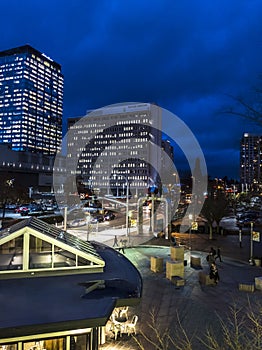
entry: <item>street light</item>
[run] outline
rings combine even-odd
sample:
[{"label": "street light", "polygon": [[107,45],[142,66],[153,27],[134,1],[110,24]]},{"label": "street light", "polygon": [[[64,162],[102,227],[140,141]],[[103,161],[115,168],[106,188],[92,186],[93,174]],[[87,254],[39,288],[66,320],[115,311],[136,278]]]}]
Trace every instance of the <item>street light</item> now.
[{"label": "street light", "polygon": [[128,238],[129,240],[129,184],[127,176],[126,177],[126,185],[127,183],[126,192],[126,235]]},{"label": "street light", "polygon": [[242,227],[240,224],[239,229],[239,245],[241,249],[242,247]]},{"label": "street light", "polygon": [[2,220],[3,218],[4,220],[6,207],[7,199],[7,194],[8,196],[7,192],[9,192],[12,187],[14,186],[15,179],[7,179],[5,182],[5,187],[9,189],[7,190],[5,188],[4,192],[4,196],[5,196],[3,204]]},{"label": "street light", "polygon": [[[130,187],[127,174],[120,173],[116,173],[113,175],[118,176],[123,176],[125,178],[126,182],[126,236],[128,237],[128,241],[130,239],[129,230],[129,189]],[[117,189],[118,191],[118,187],[117,185]]]},{"label": "street light", "polygon": [[250,225],[251,226],[250,229],[250,258],[249,262],[252,266],[253,264],[253,222],[251,222]]},{"label": "street light", "polygon": [[191,235],[192,225],[193,215],[191,214],[189,214],[190,225],[189,232],[189,249],[191,252]]}]

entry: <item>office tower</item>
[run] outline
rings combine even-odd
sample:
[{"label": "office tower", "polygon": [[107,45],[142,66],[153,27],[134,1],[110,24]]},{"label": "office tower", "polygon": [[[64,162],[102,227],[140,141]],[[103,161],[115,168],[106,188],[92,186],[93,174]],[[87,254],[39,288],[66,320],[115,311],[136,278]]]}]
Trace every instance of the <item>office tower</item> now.
[{"label": "office tower", "polygon": [[262,164],[262,135],[257,135],[246,133],[244,133],[241,141],[240,158],[240,180],[242,187],[242,191],[253,190],[257,190],[261,187],[262,181],[262,174],[261,170]]},{"label": "office tower", "polygon": [[0,52],[0,144],[9,144],[14,151],[25,151],[53,155],[59,150],[62,137],[63,90],[63,76],[61,73],[61,66],[50,58],[28,45],[27,45]]},{"label": "office tower", "polygon": [[68,118],[68,146],[67,161],[74,163],[77,156],[77,164],[71,168],[72,174],[76,174],[85,185],[87,187],[105,194],[117,196],[126,196],[128,188],[133,189],[133,195],[137,195],[146,194],[149,186],[159,186],[162,179],[159,173],[162,169],[163,160],[162,151],[163,144],[162,139],[162,111],[158,106],[147,103],[127,104],[115,105],[99,109],[88,113],[86,117],[82,118]]}]

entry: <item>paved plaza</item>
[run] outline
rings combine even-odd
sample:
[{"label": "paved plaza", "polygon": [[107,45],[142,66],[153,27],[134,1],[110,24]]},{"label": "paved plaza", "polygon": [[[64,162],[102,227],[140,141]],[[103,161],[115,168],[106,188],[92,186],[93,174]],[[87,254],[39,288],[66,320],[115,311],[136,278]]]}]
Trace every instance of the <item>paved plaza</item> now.
[{"label": "paved plaza", "polygon": [[[160,273],[151,272],[150,261],[151,256],[163,258],[164,263],[170,259],[170,242],[163,238],[155,238],[149,235],[139,236],[134,232],[130,238],[131,244],[125,251],[125,256],[133,262],[140,272],[143,278],[143,294],[141,303],[130,311],[139,316],[137,339],[144,341],[141,333],[152,334],[149,326],[152,322],[151,313],[155,316],[158,330],[163,334],[167,330],[174,337],[182,333],[179,323],[190,336],[195,336],[193,350],[204,349],[202,344],[196,339],[203,334],[207,328],[212,327],[219,335],[219,317],[225,321],[231,307],[245,307],[249,300],[253,303],[261,302],[262,292],[257,290],[252,293],[244,292],[239,290],[239,283],[254,283],[255,277],[262,276],[262,267],[249,265],[250,240],[248,236],[243,237],[242,248],[240,248],[237,235],[225,236],[215,235],[212,241],[206,234],[191,235],[190,240],[192,247],[191,251],[187,249],[189,241],[188,234],[178,234],[178,240],[185,244],[185,259],[187,263],[185,267],[185,285],[180,287],[175,286],[165,275],[165,269]],[[222,262],[217,261],[220,278],[218,285],[214,286],[206,286],[199,283],[198,275],[201,270],[208,273],[209,269],[206,256],[211,246],[215,248],[220,247],[222,254]],[[116,349],[139,349],[132,339],[123,337],[116,341],[112,339],[103,349],[113,349],[113,343]],[[190,266],[190,255],[200,257],[201,263],[201,268],[194,268]],[[113,236],[109,240],[105,240],[106,244],[113,246]],[[155,349],[147,344],[144,349]]]}]

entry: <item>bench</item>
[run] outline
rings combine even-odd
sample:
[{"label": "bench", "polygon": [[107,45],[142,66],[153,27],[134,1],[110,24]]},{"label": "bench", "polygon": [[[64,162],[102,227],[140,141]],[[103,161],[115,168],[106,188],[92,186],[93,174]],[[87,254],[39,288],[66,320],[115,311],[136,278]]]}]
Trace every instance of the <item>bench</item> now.
[{"label": "bench", "polygon": [[262,292],[262,276],[260,277],[255,277],[255,287],[257,290],[261,290]]},{"label": "bench", "polygon": [[171,279],[172,284],[173,284],[177,287],[184,286],[185,284],[185,280],[182,278],[178,276],[172,276]]},{"label": "bench", "polygon": [[198,277],[199,275],[199,282],[204,285],[216,285],[214,279],[211,279],[209,275],[210,274],[205,273],[202,271],[200,271]]},{"label": "bench", "polygon": [[243,282],[245,283],[239,283],[239,290],[242,291],[250,292],[254,292],[255,288],[255,287],[254,283],[250,282],[252,283],[248,282]]},{"label": "bench", "polygon": [[163,272],[163,258],[159,257],[151,256],[150,262],[151,262],[150,268],[151,266],[151,271],[158,273],[159,272]]},{"label": "bench", "polygon": [[191,267],[201,267],[201,258],[198,256],[191,256]]}]

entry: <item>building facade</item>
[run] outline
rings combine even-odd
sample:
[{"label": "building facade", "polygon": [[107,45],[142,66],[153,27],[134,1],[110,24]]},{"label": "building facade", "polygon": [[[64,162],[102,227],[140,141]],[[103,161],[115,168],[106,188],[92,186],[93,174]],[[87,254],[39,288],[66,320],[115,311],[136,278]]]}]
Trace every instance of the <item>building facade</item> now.
[{"label": "building facade", "polygon": [[[127,104],[115,105],[99,109],[88,113],[84,118],[68,118],[68,146],[67,161],[72,164],[71,169],[71,174],[75,174],[84,182],[87,187],[100,191],[104,194],[119,196],[126,196],[127,191],[131,188],[135,189],[134,195],[145,194],[148,187],[154,185],[158,186],[161,182],[159,169],[162,169],[163,161],[162,150],[166,152],[162,138],[162,114],[161,110],[158,106],[147,103],[139,103],[135,104]],[[168,151],[173,158],[173,152],[168,146]]]},{"label": "building facade", "polygon": [[0,144],[10,144],[12,149],[16,151],[26,151],[54,155],[60,148],[62,137],[63,92],[63,76],[61,72],[61,66],[50,58],[28,45],[23,46],[0,52]]},{"label": "building facade", "polygon": [[[12,151],[10,144],[0,144],[0,186],[2,186],[5,181],[9,179],[14,179],[14,185],[16,189],[24,189],[28,192],[30,187],[32,192],[51,192],[53,188],[54,155],[45,155],[41,153],[34,153],[27,151]],[[60,177],[62,182],[65,175],[65,157],[61,156],[56,158],[56,172],[58,177]],[[0,189],[0,203],[1,201],[1,191]]]},{"label": "building facade", "polygon": [[244,133],[241,141],[240,158],[240,180],[242,188],[242,191],[246,191],[253,190],[255,191],[261,189],[262,181],[262,135],[257,135],[246,133]]}]

